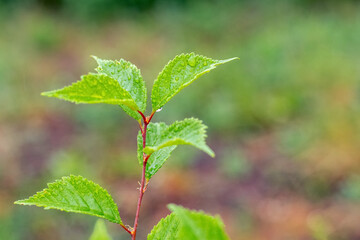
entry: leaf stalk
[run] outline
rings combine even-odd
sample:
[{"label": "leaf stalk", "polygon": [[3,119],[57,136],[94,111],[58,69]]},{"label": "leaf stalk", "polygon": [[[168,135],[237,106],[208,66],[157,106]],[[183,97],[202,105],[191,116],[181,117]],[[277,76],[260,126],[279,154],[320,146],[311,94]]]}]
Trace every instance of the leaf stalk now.
[{"label": "leaf stalk", "polygon": [[121,224],[120,224],[122,228],[126,231],[131,235],[133,234],[131,232],[125,225]]}]

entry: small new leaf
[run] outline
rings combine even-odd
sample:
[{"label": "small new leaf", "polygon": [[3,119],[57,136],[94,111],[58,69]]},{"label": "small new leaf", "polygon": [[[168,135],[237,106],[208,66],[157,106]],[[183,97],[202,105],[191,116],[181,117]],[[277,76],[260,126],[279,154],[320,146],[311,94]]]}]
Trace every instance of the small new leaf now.
[{"label": "small new leaf", "polygon": [[180,226],[178,234],[176,239],[180,240],[229,240],[229,238],[225,232],[224,225],[219,216],[213,217],[208,215],[201,211],[191,211],[182,207],[173,204],[169,204],[168,208],[173,212],[180,222]]},{"label": "small new leaf", "polygon": [[166,128],[161,128],[158,134],[156,142],[152,144],[146,144],[144,151],[147,154],[151,154],[163,148],[176,145],[191,145],[198,148],[213,157],[215,156],[214,152],[207,146],[205,142],[206,134],[206,126],[199,120],[194,118],[190,118],[182,121],[178,121],[174,123]]},{"label": "small new leaf", "polygon": [[177,56],[167,64],[164,68],[160,73],[154,83],[151,95],[152,101],[152,106],[154,112],[159,109],[180,91],[202,75],[210,71],[220,65],[236,59],[238,58],[234,58],[223,60],[216,60],[192,53],[187,54],[182,54]]},{"label": "small new leaf", "polygon": [[[146,179],[149,180],[162,166],[165,162],[170,156],[171,152],[176,148],[176,145],[173,146],[165,147],[153,153],[149,158],[146,167]],[[150,123],[147,127],[147,133],[146,142],[148,146],[154,146],[160,143],[159,135],[169,127],[164,123]],[[141,166],[143,163],[143,141],[142,136],[140,130],[137,137],[138,149],[137,151],[138,155],[138,159]]]},{"label": "small new leaf", "polygon": [[26,205],[33,205],[47,209],[56,209],[68,212],[82,213],[103,218],[115,223],[122,224],[122,223],[117,206],[108,192],[97,184],[80,176],[72,176],[65,177],[52,183],[48,184],[48,188],[28,198],[28,199],[16,201],[15,204]]},{"label": "small new leaf", "polygon": [[134,110],[138,110],[139,109],[137,105],[129,93],[123,88],[119,84],[116,80],[103,74],[96,74],[90,73],[90,74],[82,76],[80,81],[76,82],[71,85],[58,90],[55,90],[42,93],[43,96],[54,97],[76,103],[103,103],[119,105],[124,105]]},{"label": "small new leaf", "polygon": [[135,102],[139,109],[132,109],[125,105],[120,105],[129,115],[137,120],[139,120],[141,117],[136,110],[140,110],[141,112],[145,112],[147,99],[146,88],[145,83],[141,75],[140,70],[136,66],[129,62],[123,59],[112,61],[114,60],[104,60],[94,56],[93,57],[97,62],[99,66],[95,69],[98,73],[106,75],[116,80],[122,88],[126,90],[130,95]]},{"label": "small new leaf", "polygon": [[112,239],[108,233],[107,230],[105,223],[102,219],[98,219],[96,222],[93,233],[92,234],[89,239],[90,240],[112,240]]}]

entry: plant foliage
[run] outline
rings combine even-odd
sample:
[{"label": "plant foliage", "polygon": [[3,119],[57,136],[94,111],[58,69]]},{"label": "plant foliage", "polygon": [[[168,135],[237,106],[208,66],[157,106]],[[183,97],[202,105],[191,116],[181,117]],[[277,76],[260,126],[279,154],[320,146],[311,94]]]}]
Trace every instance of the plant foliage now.
[{"label": "plant foliage", "polygon": [[202,121],[194,118],[190,118],[182,121],[178,121],[167,127],[160,132],[157,137],[157,141],[152,145],[147,145],[144,149],[145,154],[151,154],[163,148],[175,145],[191,145],[198,148],[202,150],[214,158],[214,152],[207,146],[205,142],[206,132],[206,126],[202,124]]},{"label": "plant foliage", "polygon": [[[82,76],[80,81],[61,89],[42,93],[45,96],[54,97],[76,103],[102,103],[118,105],[129,115],[139,122],[140,129],[137,139],[137,152],[139,163],[143,166],[142,179],[140,185],[137,211],[133,228],[125,226],[120,217],[117,206],[107,191],[96,184],[80,176],[68,176],[49,184],[47,188],[24,200],[15,201],[15,204],[40,206],[49,209],[57,209],[63,211],[87,214],[99,217],[121,225],[131,236],[135,240],[138,223],[140,206],[149,181],[170,156],[173,150],[179,145],[191,145],[203,151],[212,157],[216,156],[205,141],[207,128],[200,119],[188,118],[181,121],[177,121],[170,125],[163,123],[150,123],[155,112],[159,109],[180,91],[202,75],[219,65],[237,59],[216,60],[192,53],[178,55],[165,66],[154,83],[151,95],[152,107],[152,112],[150,116],[145,116],[147,97],[145,83],[138,68],[131,63],[122,59],[115,61],[102,59],[94,57],[98,64],[97,73],[91,73]],[[213,217],[201,212],[191,211],[177,205],[168,205],[173,213],[160,221],[154,228],[148,236],[148,240],[228,240],[224,230],[224,225],[219,217]],[[107,240],[111,239],[106,230],[105,223],[101,220],[96,223],[95,228],[89,240]]]},{"label": "plant foliage", "polygon": [[94,183],[80,176],[72,176],[65,177],[52,183],[48,184],[48,188],[45,189],[28,198],[28,199],[16,201],[15,204],[28,205],[33,205],[47,209],[56,209],[68,212],[82,213],[103,218],[118,224],[122,223],[117,206],[108,192],[97,184]]},{"label": "plant foliage", "polygon": [[159,223],[155,226],[154,227],[149,235],[148,234],[147,240],[174,240],[178,239],[179,234],[179,227],[180,221],[174,213],[172,213],[165,218],[161,219]]},{"label": "plant foliage", "polygon": [[202,121],[194,118],[190,118],[182,121],[178,121],[169,126],[164,123],[149,123],[145,149],[142,148],[142,144],[141,131],[138,135],[138,156],[139,162],[142,166],[142,158],[143,152],[151,155],[148,162],[146,170],[146,176],[148,180],[158,171],[169,157],[171,153],[176,147],[178,145],[191,145],[205,152],[214,158],[214,152],[205,144],[206,132],[206,126],[202,124]]},{"label": "plant foliage", "polygon": [[137,120],[141,118],[139,114],[136,110],[144,112],[146,108],[146,103],[147,99],[145,82],[142,77],[139,69],[134,65],[129,62],[122,59],[118,61],[104,60],[94,56],[94,58],[97,62],[99,66],[95,70],[100,74],[104,74],[111,78],[116,80],[122,88],[126,90],[130,95],[135,102],[137,106],[135,110],[125,104],[120,106],[131,116]]},{"label": "plant foliage", "polygon": [[160,73],[154,83],[151,95],[153,111],[159,109],[180,91],[202,75],[212,70],[218,65],[220,65],[236,59],[237,58],[233,58],[224,60],[216,60],[192,53],[187,54],[182,54],[177,56],[167,64],[164,68]]},{"label": "plant foliage", "polygon": [[[164,147],[153,153],[151,155],[148,160],[146,167],[146,179],[150,180],[150,179],[162,166],[165,162],[170,156],[171,152],[176,148],[176,145],[171,145],[173,146]],[[169,127],[164,123],[150,123],[148,126],[147,133],[146,144],[150,146],[156,145],[159,142],[157,137]],[[141,166],[143,163],[143,141],[141,131],[139,131],[137,139],[138,147],[138,159]]]},{"label": "plant foliage", "polygon": [[76,103],[86,103],[90,104],[95,103],[102,103],[118,105],[125,105],[132,109],[138,109],[137,105],[128,92],[118,84],[116,80],[103,74],[97,74],[90,73],[90,74],[81,76],[81,80],[71,85],[58,90],[51,91],[42,93],[42,95],[46,96],[59,98],[65,100]]},{"label": "plant foliage", "polygon": [[214,217],[206,214],[200,211],[192,211],[176,205],[170,204],[168,207],[173,213],[169,215],[163,219],[156,225],[148,236],[147,240],[161,240],[165,239],[172,240],[230,240],[226,234],[224,229],[224,225],[222,221],[218,216]]}]

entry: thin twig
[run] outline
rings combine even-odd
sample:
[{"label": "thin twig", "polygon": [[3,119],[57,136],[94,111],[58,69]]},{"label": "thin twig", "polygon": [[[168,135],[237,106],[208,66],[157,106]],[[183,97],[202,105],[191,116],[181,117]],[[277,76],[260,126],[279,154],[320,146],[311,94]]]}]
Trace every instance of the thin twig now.
[{"label": "thin twig", "polygon": [[[143,152],[143,162],[142,175],[140,187],[139,191],[139,195],[137,207],[136,214],[134,222],[134,227],[132,231],[131,232],[132,240],[135,240],[137,231],[139,216],[143,196],[146,190],[145,185],[146,184],[147,186],[148,182],[145,177],[146,171],[146,165],[150,155],[148,155]],[[147,127],[153,116],[155,112],[151,112],[153,113],[147,118],[142,112],[138,111],[139,113],[142,117],[144,122],[144,126],[142,127],[140,123],[140,128],[142,133],[143,143],[143,150],[146,146],[146,141]]]}]

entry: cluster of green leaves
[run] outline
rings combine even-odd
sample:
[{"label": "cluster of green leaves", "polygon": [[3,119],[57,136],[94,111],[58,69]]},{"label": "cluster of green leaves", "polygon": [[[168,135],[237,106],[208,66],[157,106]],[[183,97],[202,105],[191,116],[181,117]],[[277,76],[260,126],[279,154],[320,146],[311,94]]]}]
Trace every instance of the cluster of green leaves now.
[{"label": "cluster of green leaves", "polygon": [[[48,184],[48,188],[41,191],[27,199],[16,201],[15,204],[26,205],[33,205],[50,209],[57,209],[63,211],[87,214],[106,219],[112,223],[122,224],[118,209],[114,201],[107,191],[99,185],[80,176],[75,176],[71,175],[63,178],[53,183]],[[154,228],[148,236],[147,240],[182,239],[205,240],[209,239],[218,240],[228,239],[225,233],[223,224],[219,217],[212,217],[201,212],[194,212],[170,203],[169,208],[174,212],[160,221]],[[100,221],[96,225],[90,240],[101,239],[110,239],[106,230],[104,223]]]},{"label": "cluster of green leaves", "polygon": [[[76,103],[104,103],[118,105],[130,116],[140,123],[146,109],[147,95],[145,83],[138,68],[129,62],[122,59],[118,61],[106,60],[94,57],[98,64],[97,73],[90,73],[81,77],[80,81],[61,89],[42,93],[46,96],[54,97]],[[112,198],[106,190],[98,185],[80,176],[70,175],[48,185],[48,188],[27,199],[14,202],[17,204],[38,206],[47,209],[56,209],[69,212],[81,213],[100,217],[123,226],[117,206]],[[149,156],[146,166],[145,176],[148,181],[162,166],[169,157],[172,151],[179,145],[191,145],[214,157],[214,152],[205,144],[206,132],[206,127],[199,119],[190,118],[168,125],[161,123],[147,123],[146,146],[143,146],[142,130],[138,135],[138,158],[140,165],[144,164],[143,155]],[[165,66],[158,76],[154,83],[151,96],[153,114],[184,88],[190,84],[199,77],[213,69],[217,66],[235,59],[216,60],[191,53],[178,55]],[[173,213],[161,221],[149,235],[147,239],[212,239],[217,240],[228,239],[224,232],[223,225],[220,219],[211,217],[201,212],[193,212],[174,205],[169,206]],[[102,223],[98,222],[91,239],[109,239]]]}]

